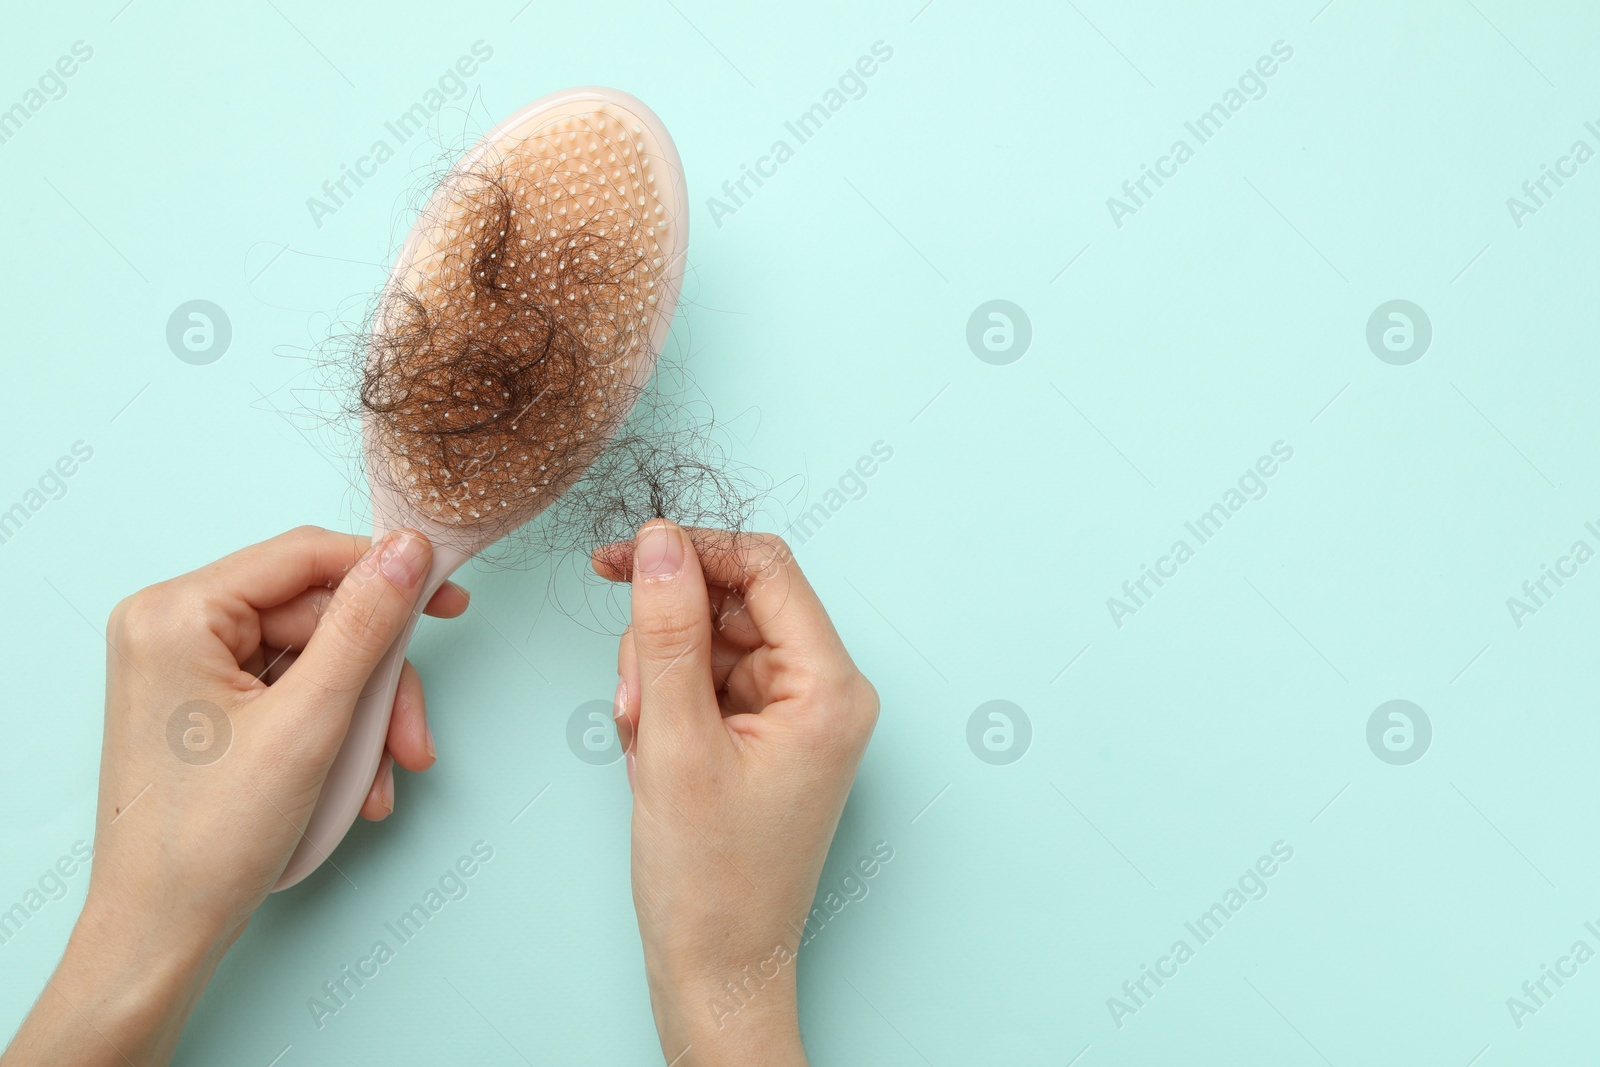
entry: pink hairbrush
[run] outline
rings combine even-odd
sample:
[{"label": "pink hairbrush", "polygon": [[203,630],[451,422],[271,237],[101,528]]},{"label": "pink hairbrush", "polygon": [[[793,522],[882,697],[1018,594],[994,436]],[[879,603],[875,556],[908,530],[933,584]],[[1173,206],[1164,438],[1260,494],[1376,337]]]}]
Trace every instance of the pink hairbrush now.
[{"label": "pink hairbrush", "polygon": [[532,519],[578,480],[627,416],[652,373],[675,311],[688,241],[688,206],[681,162],[664,125],[641,101],[615,90],[589,87],[562,91],[528,105],[492,130],[457,163],[433,194],[401,250],[374,314],[360,394],[366,470],[371,491],[375,542],[394,529],[414,528],[431,538],[435,552],[412,618],[370,677],[303,836],[275,889],[296,885],[324,861],[353,825],[380,765],[402,663],[421,608],[457,567]]}]

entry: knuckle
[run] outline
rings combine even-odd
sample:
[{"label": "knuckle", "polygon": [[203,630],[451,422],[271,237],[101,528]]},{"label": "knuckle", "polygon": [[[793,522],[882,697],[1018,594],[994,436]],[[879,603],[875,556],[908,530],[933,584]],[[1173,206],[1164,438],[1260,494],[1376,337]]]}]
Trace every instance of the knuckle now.
[{"label": "knuckle", "polygon": [[293,672],[298,684],[306,689],[304,703],[309,710],[319,711],[325,703],[348,699],[364,687],[366,680],[346,670],[325,668],[313,671],[303,666],[299,672]]},{"label": "knuckle", "polygon": [[741,543],[747,571],[752,578],[768,583],[784,574],[794,562],[793,550],[782,537],[773,533],[752,533],[741,536]]},{"label": "knuckle", "polygon": [[318,623],[318,630],[326,629],[331,639],[342,648],[354,651],[363,649],[373,643],[373,634],[381,604],[380,599],[367,595],[334,599]]},{"label": "knuckle", "polygon": [[768,532],[750,535],[753,547],[766,559],[779,563],[786,563],[793,559],[792,550],[785,539],[780,535]]},{"label": "knuckle", "polygon": [[678,659],[701,648],[706,642],[704,621],[689,612],[681,610],[665,610],[651,613],[648,617],[634,619],[632,627],[633,639],[636,651],[656,661],[669,661]]},{"label": "knuckle", "polygon": [[305,604],[315,624],[320,624],[331,612],[336,596],[335,590],[325,587],[314,587],[303,594]]},{"label": "knuckle", "polygon": [[872,682],[857,671],[852,685],[853,695],[852,707],[857,708],[856,715],[867,724],[869,731],[877,722],[881,708],[881,702],[879,694]]},{"label": "knuckle", "polygon": [[115,636],[115,643],[124,650],[131,652],[156,647],[170,628],[175,614],[175,597],[171,590],[163,585],[154,585],[140,590],[124,598],[113,609],[108,620],[107,633]]},{"label": "knuckle", "polygon": [[879,714],[880,704],[876,688],[857,670],[832,681],[825,689],[827,705],[834,713],[828,718],[834,727],[827,734],[840,750],[848,753],[864,749],[874,731]]},{"label": "knuckle", "polygon": [[750,547],[775,552],[787,549],[786,543],[780,535],[770,532],[752,532],[742,536]]},{"label": "knuckle", "polygon": [[132,610],[134,599],[139,595],[135,593],[124,597],[114,605],[107,619],[106,630],[109,635],[119,633],[125,628],[128,616]]},{"label": "knuckle", "polygon": [[875,731],[880,714],[881,704],[875,687],[864,679],[863,683],[866,689],[858,720],[858,726],[861,732],[863,748]]}]

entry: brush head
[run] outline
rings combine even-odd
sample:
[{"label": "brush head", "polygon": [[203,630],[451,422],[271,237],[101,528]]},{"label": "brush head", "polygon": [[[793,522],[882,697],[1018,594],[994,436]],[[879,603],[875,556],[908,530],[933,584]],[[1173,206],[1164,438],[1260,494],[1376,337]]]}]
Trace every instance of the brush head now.
[{"label": "brush head", "polygon": [[571,90],[531,104],[485,136],[439,184],[398,259],[374,320],[360,392],[369,477],[384,525],[412,525],[473,551],[530,520],[576,482],[628,415],[649,378],[675,309],[687,244],[687,204],[680,160],[663,126],[643,104],[611,89]]}]

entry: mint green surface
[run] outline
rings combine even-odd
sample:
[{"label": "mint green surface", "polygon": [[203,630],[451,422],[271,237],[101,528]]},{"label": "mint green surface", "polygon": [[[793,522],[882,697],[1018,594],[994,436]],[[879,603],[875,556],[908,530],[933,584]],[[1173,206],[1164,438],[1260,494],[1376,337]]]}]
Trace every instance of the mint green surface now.
[{"label": "mint green surface", "polygon": [[[816,1064],[1559,1064],[1594,1060],[1600,963],[1560,964],[1577,940],[1600,952],[1596,812],[1598,563],[1561,563],[1578,540],[1600,551],[1593,237],[1600,207],[1599,11],[1573,2],[1118,4],[827,3],[782,10],[691,0],[639,4],[341,5],[277,0],[232,7],[108,1],[11,11],[0,44],[0,108],[10,107],[80,40],[93,54],[0,145],[6,378],[0,504],[29,510],[0,546],[7,741],[0,749],[0,910],[22,901],[55,861],[92,836],[107,611],[123,595],[302,522],[361,528],[365,496],[341,437],[295,413],[332,405],[305,358],[329,309],[380,284],[415,186],[440,152],[535,97],[572,84],[612,84],[649,102],[674,133],[692,184],[692,265],[673,340],[721,418],[739,421],[736,457],[786,484],[767,521],[805,521],[797,552],[884,705],[823,884],[886,841],[895,857],[810,945],[801,964],[804,1029]],[[612,691],[619,603],[566,577],[575,561],[536,560],[526,568],[466,571],[478,610],[456,624],[425,623],[411,652],[425,679],[441,762],[425,776],[401,776],[396,816],[356,830],[318,875],[263,908],[197,1011],[180,1064],[658,1063],[628,885],[628,791],[621,763],[594,767],[567,746],[568,716]],[[15,1029],[64,945],[88,880],[81,870],[0,946],[0,1032]],[[316,1023],[307,1003],[480,841],[494,858],[336,1014]],[[306,206],[480,41],[493,52],[445,109],[332,214]],[[209,366],[180,361],[165,341],[172,310],[199,298],[225,309],[232,346]],[[1368,745],[1368,717],[1397,698],[1424,709],[1432,741],[1413,763],[1387,763]],[[1420,361],[1381,360],[1366,339],[1373,310],[1399,299],[1423,309],[1433,337]],[[1032,345],[1012,363],[983,348],[968,339],[969,315],[992,299],[1022,308]],[[970,716],[995,699],[1022,708],[1032,732],[1022,759],[993,762],[1019,722]],[[1519,1020],[1506,1004],[1548,965],[1577,971]],[[27,494],[78,441],[93,449],[56,499]],[[1122,992],[1182,940],[1191,954],[1152,996]],[[1234,499],[1227,495],[1279,443],[1293,455]],[[1186,928],[1217,902],[1229,918],[1204,944]],[[1147,564],[1176,574],[1111,608]],[[893,54],[860,82],[839,79],[879,43]],[[819,102],[830,117],[803,142],[786,126]],[[1227,119],[1203,142],[1185,127],[1220,102]],[[734,202],[720,188],[747,167],[769,174]],[[1185,527],[1218,503],[1226,521],[1203,542]],[[850,473],[881,442],[893,455],[859,482]],[[1172,175],[1129,198],[1145,164]]]}]

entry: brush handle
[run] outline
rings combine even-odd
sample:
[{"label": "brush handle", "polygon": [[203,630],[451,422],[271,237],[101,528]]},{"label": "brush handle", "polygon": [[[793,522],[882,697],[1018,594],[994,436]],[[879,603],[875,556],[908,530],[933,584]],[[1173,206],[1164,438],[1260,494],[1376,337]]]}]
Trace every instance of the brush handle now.
[{"label": "brush handle", "polygon": [[[280,891],[299,883],[324,862],[349,831],[371,789],[384,752],[395,697],[408,646],[422,612],[431,597],[469,555],[436,543],[432,563],[410,617],[375,669],[358,697],[345,739],[330,768],[302,837],[273,891]],[[375,530],[374,545],[387,531]]]}]

